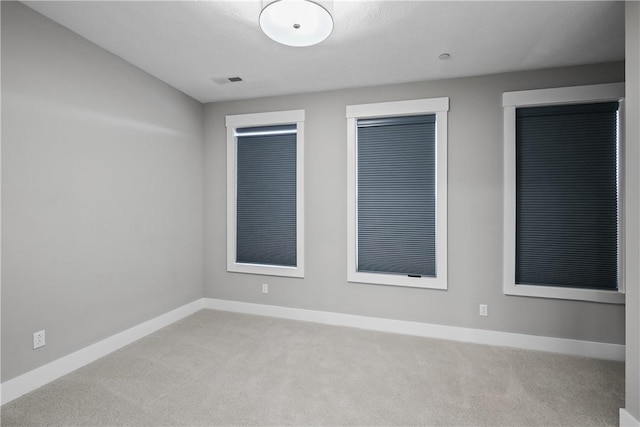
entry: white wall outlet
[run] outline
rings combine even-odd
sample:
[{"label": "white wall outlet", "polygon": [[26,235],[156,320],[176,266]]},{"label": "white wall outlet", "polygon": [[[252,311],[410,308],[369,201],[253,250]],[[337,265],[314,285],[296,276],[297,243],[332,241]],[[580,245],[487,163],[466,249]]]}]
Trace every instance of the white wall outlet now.
[{"label": "white wall outlet", "polygon": [[488,305],[486,304],[480,304],[479,307],[479,315],[482,316],[488,316]]},{"label": "white wall outlet", "polygon": [[262,292],[263,294],[267,294],[268,292],[268,284],[262,284]]},{"label": "white wall outlet", "polygon": [[33,349],[36,349],[45,345],[45,330],[40,330],[42,331],[35,332],[33,335]]}]

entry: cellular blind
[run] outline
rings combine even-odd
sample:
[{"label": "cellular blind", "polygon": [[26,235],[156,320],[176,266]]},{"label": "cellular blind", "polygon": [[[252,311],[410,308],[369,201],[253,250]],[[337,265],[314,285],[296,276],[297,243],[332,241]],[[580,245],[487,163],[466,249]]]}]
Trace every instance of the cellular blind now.
[{"label": "cellular blind", "polygon": [[516,283],[537,285],[600,289],[618,289],[618,195],[617,172],[617,118],[618,102],[523,108],[516,108]]},{"label": "cellular blind", "polygon": [[436,137],[436,123],[435,114],[416,116],[362,119],[357,120],[357,271],[362,272],[397,274],[436,277],[435,251],[436,203]]},{"label": "cellular blind", "polygon": [[236,129],[236,148],[237,152],[236,179],[236,262],[241,263],[286,266],[296,266],[296,144],[296,125],[267,126]]}]

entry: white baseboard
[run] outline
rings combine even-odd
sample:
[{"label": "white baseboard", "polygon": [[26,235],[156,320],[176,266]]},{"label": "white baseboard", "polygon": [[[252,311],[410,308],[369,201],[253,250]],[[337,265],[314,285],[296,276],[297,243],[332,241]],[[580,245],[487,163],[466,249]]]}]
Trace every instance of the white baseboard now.
[{"label": "white baseboard", "polygon": [[204,298],[204,308],[226,311],[313,322],[334,325],[353,327],[370,330],[457,341],[559,353],[587,357],[620,361],[625,361],[625,346],[622,345],[549,337],[449,326],[363,316],[249,303],[216,299]]},{"label": "white baseboard", "polygon": [[620,408],[620,418],[619,423],[620,427],[640,427],[640,421],[635,418],[627,411],[623,408]]},{"label": "white baseboard", "polygon": [[175,322],[204,308],[204,299],[202,298],[105,339],[12,379],[0,384],[1,405],[7,403],[54,380],[59,378],[131,343]]}]

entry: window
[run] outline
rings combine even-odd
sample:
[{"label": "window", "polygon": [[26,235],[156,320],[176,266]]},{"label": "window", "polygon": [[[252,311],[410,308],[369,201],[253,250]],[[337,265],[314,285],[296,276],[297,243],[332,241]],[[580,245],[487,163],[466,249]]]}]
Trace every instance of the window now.
[{"label": "window", "polygon": [[505,179],[504,232],[504,290],[505,294],[616,303],[624,303],[621,261],[621,248],[620,163],[619,119],[625,87],[621,84],[598,85],[504,93],[503,97],[505,141],[504,155]]},{"label": "window", "polygon": [[440,289],[447,289],[447,113],[449,106],[449,98],[438,98],[347,106],[348,146],[348,281],[355,282]]},{"label": "window", "polygon": [[227,143],[227,271],[234,272],[297,277],[304,277],[304,236],[303,161],[304,110],[226,116]]}]

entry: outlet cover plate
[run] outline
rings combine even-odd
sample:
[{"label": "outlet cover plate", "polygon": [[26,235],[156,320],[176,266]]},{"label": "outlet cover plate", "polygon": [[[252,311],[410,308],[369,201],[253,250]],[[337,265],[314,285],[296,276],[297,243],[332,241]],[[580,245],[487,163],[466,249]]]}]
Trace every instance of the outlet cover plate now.
[{"label": "outlet cover plate", "polygon": [[45,337],[45,330],[40,330],[42,331],[35,332],[33,335],[33,349],[36,349],[41,347],[45,345],[46,344]]},{"label": "outlet cover plate", "polygon": [[488,305],[484,304],[480,304],[479,307],[479,315],[482,316],[488,316]]}]

